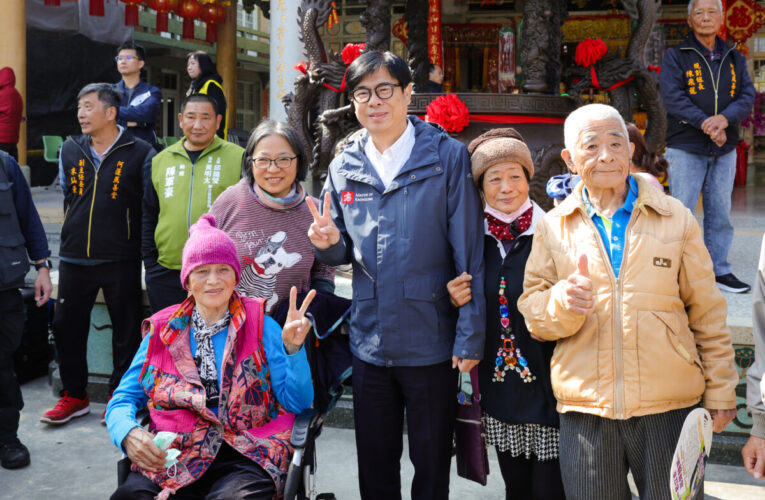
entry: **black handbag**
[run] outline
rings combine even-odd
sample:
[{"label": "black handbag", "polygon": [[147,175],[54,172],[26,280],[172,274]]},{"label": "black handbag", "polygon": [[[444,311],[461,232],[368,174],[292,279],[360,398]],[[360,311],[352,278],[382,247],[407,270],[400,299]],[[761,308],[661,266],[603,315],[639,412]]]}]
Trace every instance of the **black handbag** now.
[{"label": "black handbag", "polygon": [[482,422],[482,413],[480,405],[480,395],[478,381],[478,370],[475,366],[470,373],[470,377],[472,389],[472,395],[462,389],[462,373],[460,373],[457,397],[457,412],[455,428],[455,443],[458,475],[486,486],[489,472],[488,452]]}]

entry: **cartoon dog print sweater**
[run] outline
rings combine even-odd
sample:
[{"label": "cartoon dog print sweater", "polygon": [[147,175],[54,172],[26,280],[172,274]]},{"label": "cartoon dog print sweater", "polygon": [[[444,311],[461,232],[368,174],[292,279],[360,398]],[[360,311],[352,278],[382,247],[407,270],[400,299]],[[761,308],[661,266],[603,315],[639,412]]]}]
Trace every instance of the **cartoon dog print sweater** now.
[{"label": "cartoon dog print sweater", "polygon": [[266,313],[271,312],[280,301],[289,297],[289,289],[294,284],[300,292],[310,290],[312,281],[321,279],[334,282],[334,268],[320,263],[315,259],[313,249],[307,234],[313,218],[305,202],[305,194],[301,185],[296,200],[287,204],[282,204],[270,198],[258,188],[248,183],[245,178],[222,193],[209,210],[215,218],[217,227],[226,233],[235,243],[242,267],[238,292],[245,296],[266,299]]}]

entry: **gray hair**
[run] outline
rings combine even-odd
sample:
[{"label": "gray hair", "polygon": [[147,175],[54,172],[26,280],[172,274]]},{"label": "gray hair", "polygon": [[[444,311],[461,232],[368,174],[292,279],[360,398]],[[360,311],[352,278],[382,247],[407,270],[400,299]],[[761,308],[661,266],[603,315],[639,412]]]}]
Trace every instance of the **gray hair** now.
[{"label": "gray hair", "polygon": [[[690,0],[688,4],[687,11],[688,9],[688,16],[690,17],[692,14],[693,5],[695,4],[697,0]],[[724,12],[722,2],[721,0],[717,0],[718,7],[721,14]]]},{"label": "gray hair", "polygon": [[103,105],[104,112],[110,107],[120,108],[121,98],[118,92],[108,83],[91,83],[81,89],[77,96],[78,101],[86,95],[93,93],[96,93],[98,99]]},{"label": "gray hair", "polygon": [[569,114],[564,123],[564,145],[571,155],[572,159],[575,159],[575,150],[582,128],[587,124],[593,121],[611,119],[618,120],[625,138],[629,141],[629,137],[624,119],[616,109],[611,106],[603,104],[591,104],[580,107]]},{"label": "gray hair", "polygon": [[307,162],[304,156],[302,143],[295,129],[287,123],[267,119],[263,119],[251,133],[245,149],[245,153],[242,158],[242,175],[251,185],[254,181],[254,176],[250,160],[259,142],[263,139],[269,136],[276,135],[280,136],[286,140],[296,157],[297,165],[296,181],[301,182],[305,180],[307,174],[308,166]]}]

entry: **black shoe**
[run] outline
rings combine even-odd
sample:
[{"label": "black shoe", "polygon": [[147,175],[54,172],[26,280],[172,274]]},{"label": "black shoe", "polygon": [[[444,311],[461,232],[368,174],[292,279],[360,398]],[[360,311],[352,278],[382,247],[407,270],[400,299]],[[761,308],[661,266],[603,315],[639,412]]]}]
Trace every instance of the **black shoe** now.
[{"label": "black shoe", "polygon": [[0,445],[0,463],[4,469],[17,469],[30,465],[30,455],[28,449],[21,442],[17,441],[14,443]]},{"label": "black shoe", "polygon": [[746,293],[750,291],[751,287],[738,279],[731,273],[724,275],[716,276],[717,287],[721,290],[733,293]]}]

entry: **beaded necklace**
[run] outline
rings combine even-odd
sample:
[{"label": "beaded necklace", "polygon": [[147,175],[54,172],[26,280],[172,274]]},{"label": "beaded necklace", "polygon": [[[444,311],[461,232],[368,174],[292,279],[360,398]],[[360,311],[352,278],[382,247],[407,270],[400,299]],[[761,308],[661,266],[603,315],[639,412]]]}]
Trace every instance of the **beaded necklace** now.
[{"label": "beaded necklace", "polygon": [[506,282],[503,275],[500,280],[499,291],[499,304],[501,340],[502,341],[497,353],[495,364],[494,374],[492,378],[492,382],[503,382],[505,379],[505,373],[511,369],[517,372],[524,383],[530,383],[536,379],[528,366],[528,362],[514,342],[515,337],[510,326],[509,311],[505,294]]}]

